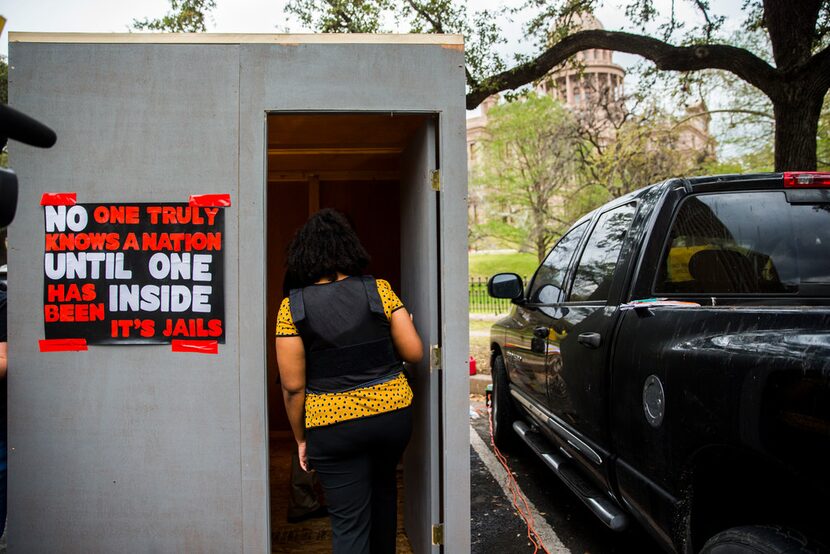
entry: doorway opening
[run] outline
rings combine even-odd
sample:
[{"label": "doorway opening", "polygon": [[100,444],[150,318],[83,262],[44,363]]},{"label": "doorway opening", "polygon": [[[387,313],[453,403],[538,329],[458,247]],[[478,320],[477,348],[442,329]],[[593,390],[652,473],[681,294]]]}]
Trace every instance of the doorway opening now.
[{"label": "doorway opening", "polygon": [[[331,548],[328,518],[315,518],[296,523],[287,523],[291,473],[291,456],[296,448],[283,404],[273,338],[278,308],[285,294],[283,289],[286,249],[295,232],[313,212],[330,207],[345,213],[372,259],[366,273],[387,280],[411,311],[415,310],[417,326],[426,345],[430,339],[423,326],[433,325],[427,315],[434,311],[429,288],[437,286],[437,263],[425,263],[424,258],[434,251],[425,242],[435,238],[437,212],[435,194],[430,187],[431,170],[435,168],[435,114],[379,113],[270,113],[267,118],[267,390],[269,441],[269,478],[272,553],[327,552]],[[410,542],[403,533],[403,494],[408,494],[407,519],[420,525],[431,517],[430,484],[402,492],[403,470],[399,465],[398,552],[411,552]],[[417,455],[433,458],[430,439],[432,415],[430,385],[412,381],[416,394],[414,408],[415,430],[408,450],[430,450]],[[407,475],[407,484],[431,480],[430,472],[421,468]],[[420,538],[411,537],[417,549]],[[419,399],[419,386],[426,389]]]}]

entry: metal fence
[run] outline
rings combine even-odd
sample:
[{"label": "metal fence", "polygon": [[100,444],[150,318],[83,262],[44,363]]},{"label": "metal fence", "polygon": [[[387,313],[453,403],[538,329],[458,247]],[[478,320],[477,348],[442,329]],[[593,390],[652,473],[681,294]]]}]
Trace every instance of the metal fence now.
[{"label": "metal fence", "polygon": [[490,313],[496,315],[505,313],[509,311],[511,305],[511,301],[506,299],[499,299],[490,297],[487,291],[487,278],[470,278],[469,285],[469,309],[470,313]]}]

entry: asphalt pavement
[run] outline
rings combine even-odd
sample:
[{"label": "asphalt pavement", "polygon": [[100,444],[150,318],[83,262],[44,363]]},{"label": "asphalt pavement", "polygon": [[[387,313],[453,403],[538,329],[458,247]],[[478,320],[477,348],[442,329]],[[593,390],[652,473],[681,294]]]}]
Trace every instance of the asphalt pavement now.
[{"label": "asphalt pavement", "polygon": [[[601,554],[649,554],[662,552],[656,543],[634,522],[629,530],[619,533],[606,528],[557,477],[522,443],[508,453],[504,453],[509,467],[527,500],[535,528],[550,554],[584,553]],[[471,442],[470,455],[471,477],[471,553],[477,554],[534,552],[534,547],[527,537],[527,525],[519,516],[507,487],[507,474],[492,452],[486,406],[483,402],[471,401]]]}]

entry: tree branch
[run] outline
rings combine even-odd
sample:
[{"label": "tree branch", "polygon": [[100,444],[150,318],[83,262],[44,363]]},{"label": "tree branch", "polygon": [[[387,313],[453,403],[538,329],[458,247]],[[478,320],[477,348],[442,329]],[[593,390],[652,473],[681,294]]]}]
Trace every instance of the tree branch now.
[{"label": "tree branch", "polygon": [[465,65],[465,76],[467,85],[469,86],[471,90],[479,87],[479,82],[475,80],[467,65]]},{"label": "tree branch", "polygon": [[711,40],[711,34],[714,27],[709,15],[708,10],[708,5],[704,2],[700,0],[695,0],[694,2],[698,9],[702,14],[706,22],[705,30],[706,34],[706,41]]},{"label": "tree branch", "polygon": [[795,2],[776,0],[764,0],[763,5],[765,26],[770,38],[774,59],[777,67],[784,71],[790,70],[806,64],[811,57],[811,51],[816,30],[816,24],[821,5],[826,0],[799,0]]},{"label": "tree branch", "polygon": [[548,49],[532,61],[524,63],[486,79],[466,95],[466,109],[473,109],[487,97],[503,90],[514,89],[541,78],[554,68],[578,52],[593,48],[611,50],[639,55],[653,62],[659,70],[688,71],[706,69],[723,69],[732,73],[771,96],[776,94],[782,82],[778,71],[763,60],[744,49],[722,44],[678,47],[651,37],[623,32],[595,30],[586,30],[570,35]]},{"label": "tree branch", "polygon": [[422,17],[428,21],[433,28],[436,33],[443,34],[444,32],[442,23],[434,18],[432,16],[413,0],[405,0],[408,5],[418,14]]},{"label": "tree branch", "polygon": [[671,130],[673,130],[679,126],[692,119],[706,115],[725,113],[745,114],[768,119],[771,123],[774,122],[774,116],[769,113],[755,110],[743,109],[739,109],[724,109],[710,110],[689,115],[679,120],[672,126]]},{"label": "tree branch", "polygon": [[827,91],[830,87],[830,45],[821,51],[812,56],[808,62],[803,67],[800,72],[804,76],[815,79],[815,86],[820,90]]},{"label": "tree branch", "polygon": [[355,25],[353,18],[348,15],[342,7],[337,5],[333,0],[327,0],[327,2],[331,8],[334,15],[343,22],[344,26],[349,33],[359,33],[363,31]]}]

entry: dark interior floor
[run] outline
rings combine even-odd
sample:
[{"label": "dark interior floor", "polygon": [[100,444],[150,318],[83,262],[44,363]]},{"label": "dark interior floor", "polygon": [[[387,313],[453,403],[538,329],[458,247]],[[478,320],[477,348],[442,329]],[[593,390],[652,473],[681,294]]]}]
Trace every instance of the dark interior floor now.
[{"label": "dark interior floor", "polygon": [[[270,440],[270,469],[271,537],[272,553],[287,554],[322,554],[331,552],[331,531],[328,517],[311,519],[298,523],[288,523],[287,516],[289,497],[289,481],[291,457],[295,444],[290,436],[272,436]],[[397,552],[401,554],[411,554],[412,550],[403,528],[403,480],[402,469],[398,470],[398,529]]]}]

